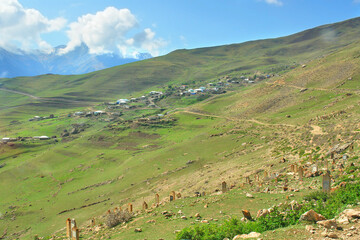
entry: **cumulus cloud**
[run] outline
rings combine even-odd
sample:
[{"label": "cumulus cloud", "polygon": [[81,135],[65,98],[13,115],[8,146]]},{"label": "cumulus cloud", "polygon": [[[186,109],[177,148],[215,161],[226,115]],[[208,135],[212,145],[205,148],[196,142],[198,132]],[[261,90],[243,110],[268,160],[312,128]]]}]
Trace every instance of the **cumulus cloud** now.
[{"label": "cumulus cloud", "polygon": [[283,4],[284,3],[280,0],[265,0],[266,3],[275,5],[282,6]]},{"label": "cumulus cloud", "polygon": [[89,49],[90,53],[96,54],[109,53],[120,51],[124,57],[130,55],[134,52],[141,51],[147,51],[154,55],[158,55],[158,49],[166,44],[164,40],[155,38],[155,33],[149,27],[131,37],[129,36],[130,32],[134,32],[139,26],[138,20],[136,18],[129,9],[118,9],[114,7],[107,7],[104,11],[100,11],[95,14],[87,14],[79,17],[77,21],[70,24],[67,34],[69,41],[66,47],[61,50],[60,54],[63,54],[73,50],[78,46],[85,44]]},{"label": "cumulus cloud", "polygon": [[0,47],[2,47],[9,50],[14,49],[19,46],[24,50],[29,50],[33,48],[38,48],[41,50],[49,51],[53,48],[45,41],[41,38],[41,34],[60,30],[65,26],[66,20],[62,18],[49,19],[42,15],[38,10],[25,8],[16,0],[0,0]]}]

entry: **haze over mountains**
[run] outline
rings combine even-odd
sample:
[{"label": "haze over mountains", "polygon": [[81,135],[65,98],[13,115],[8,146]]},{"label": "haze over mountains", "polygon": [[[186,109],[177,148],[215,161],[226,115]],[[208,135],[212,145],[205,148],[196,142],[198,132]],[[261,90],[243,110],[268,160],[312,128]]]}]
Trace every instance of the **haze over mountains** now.
[{"label": "haze over mountains", "polygon": [[57,46],[52,53],[47,53],[36,51],[30,53],[19,50],[15,52],[10,51],[0,48],[0,77],[33,76],[45,74],[61,74],[65,75],[82,74],[107,68],[128,63],[151,58],[151,54],[147,53],[139,53],[132,57],[124,57],[114,53],[112,53],[97,55],[89,53],[89,48],[84,44],[72,51],[62,55],[58,54],[59,50],[66,46]]}]

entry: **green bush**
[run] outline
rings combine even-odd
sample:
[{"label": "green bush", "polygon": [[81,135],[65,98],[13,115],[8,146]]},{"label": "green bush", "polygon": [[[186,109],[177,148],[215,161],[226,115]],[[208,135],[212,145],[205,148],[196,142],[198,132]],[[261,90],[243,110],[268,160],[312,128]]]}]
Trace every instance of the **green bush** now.
[{"label": "green bush", "polygon": [[306,202],[302,204],[299,210],[292,210],[291,205],[285,205],[280,208],[276,208],[269,214],[264,217],[260,218],[255,221],[243,222],[235,218],[225,221],[221,224],[197,225],[193,227],[184,228],[181,232],[177,234],[176,240],[215,240],[227,238],[232,238],[237,235],[242,234],[247,234],[251,232],[257,232],[261,233],[265,231],[271,230],[297,224],[301,215],[312,208],[316,212],[321,214],[328,219],[334,218],[339,213],[349,204],[356,204],[360,199],[360,183],[355,183],[353,184],[348,184],[344,187],[331,194],[327,194],[322,192],[314,192],[305,197]]}]

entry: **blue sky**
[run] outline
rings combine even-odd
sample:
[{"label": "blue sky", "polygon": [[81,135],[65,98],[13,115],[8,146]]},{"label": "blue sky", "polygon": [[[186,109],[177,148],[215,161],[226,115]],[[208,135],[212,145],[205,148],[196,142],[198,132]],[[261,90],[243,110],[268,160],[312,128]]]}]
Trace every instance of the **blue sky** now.
[{"label": "blue sky", "polygon": [[115,52],[119,51],[124,55],[131,55],[137,52],[150,52],[154,55],[161,55],[177,49],[203,47],[243,42],[252,40],[284,36],[324,24],[336,22],[360,16],[360,0],[100,0],[0,0],[0,46],[8,49],[19,47],[26,50],[39,48],[46,50],[59,45],[67,45],[64,51],[70,51],[81,44],[87,44],[92,53]]}]

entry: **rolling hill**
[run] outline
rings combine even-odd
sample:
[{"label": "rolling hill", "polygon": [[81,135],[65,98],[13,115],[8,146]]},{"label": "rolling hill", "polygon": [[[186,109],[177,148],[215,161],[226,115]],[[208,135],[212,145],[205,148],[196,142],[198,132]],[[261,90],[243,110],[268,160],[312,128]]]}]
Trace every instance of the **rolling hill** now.
[{"label": "rolling hill", "polygon": [[[346,168],[353,164],[353,180],[335,166],[332,170],[334,184],[359,180],[359,165],[360,69],[359,18],[320,27],[278,39],[262,40],[232,45],[190,50],[179,50],[164,56],[78,76],[47,75],[30,78],[1,79],[2,88],[32,95],[32,97],[9,91],[0,91],[1,103],[1,132],[12,138],[20,137],[25,139],[0,146],[0,187],[2,194],[0,201],[0,234],[6,230],[6,238],[34,239],[35,235],[64,239],[65,219],[76,217],[84,239],[175,239],[177,230],[193,225],[208,224],[189,217],[182,219],[179,210],[188,216],[195,216],[197,212],[207,221],[216,224],[232,217],[242,217],[242,209],[248,209],[253,213],[259,209],[268,208],[288,199],[301,201],[302,197],[320,188],[321,176],[308,177],[300,184],[295,175],[288,174],[289,163],[309,168],[315,163],[324,172],[329,150],[337,145],[352,143],[355,149],[336,153],[336,161],[340,162],[344,154],[348,154],[348,162],[343,162]],[[73,115],[75,111],[86,111],[102,110],[115,112],[102,103],[123,97],[138,96],[152,90],[168,91],[183,84],[195,87],[228,79],[239,80],[241,76],[252,77],[256,74],[272,76],[249,84],[229,84],[226,93],[209,95],[205,100],[196,96],[182,96],[168,95],[156,102],[156,107],[141,107],[121,111],[122,115],[110,121],[110,115],[85,117]],[[136,215],[129,223],[108,229],[102,225],[97,228],[88,227],[90,219],[95,218],[97,223],[104,223],[107,210],[117,207],[126,208],[128,203],[133,204]],[[243,184],[248,176],[255,182],[254,174],[265,174],[278,175],[280,183],[275,182],[275,178],[261,178],[263,186]],[[160,195],[161,205],[148,211],[141,211],[144,200],[152,206],[156,192]],[[58,136],[48,141],[26,140],[26,136]],[[38,121],[27,121],[30,116],[52,114],[56,116]],[[179,200],[169,202],[168,197],[172,190],[182,194]],[[227,181],[230,191],[222,194],[220,190],[222,181]],[[288,187],[299,191],[284,192],[282,184],[287,178]],[[206,192],[205,197],[194,197],[195,192]],[[266,187],[270,188],[270,194],[260,193]],[[245,193],[250,193],[255,196],[249,200]],[[298,240],[309,235],[297,234]],[[175,214],[164,217],[164,211]],[[133,231],[141,226],[142,232]]]}]

